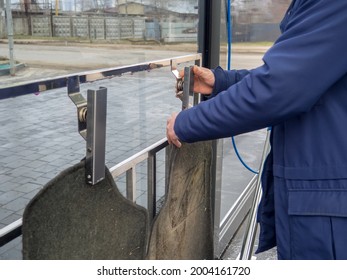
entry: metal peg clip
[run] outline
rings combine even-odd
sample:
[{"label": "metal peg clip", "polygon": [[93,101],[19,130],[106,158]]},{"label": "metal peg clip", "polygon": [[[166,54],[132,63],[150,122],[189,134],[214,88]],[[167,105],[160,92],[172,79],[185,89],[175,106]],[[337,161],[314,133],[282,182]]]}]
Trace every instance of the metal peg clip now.
[{"label": "metal peg clip", "polygon": [[79,76],[72,76],[74,77],[69,77],[67,81],[68,95],[77,108],[77,112],[78,130],[80,134],[86,141],[86,162],[85,166],[86,172],[86,182],[92,185],[96,184],[105,178],[105,157],[106,135],[106,118],[107,96],[107,88],[101,88],[98,90],[87,90],[87,101],[80,92],[79,81]]}]

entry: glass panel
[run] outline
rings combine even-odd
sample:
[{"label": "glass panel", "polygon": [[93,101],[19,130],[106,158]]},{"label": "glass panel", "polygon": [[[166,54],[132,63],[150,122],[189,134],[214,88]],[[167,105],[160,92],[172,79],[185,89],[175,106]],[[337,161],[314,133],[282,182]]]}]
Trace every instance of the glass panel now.
[{"label": "glass panel", "polygon": [[[280,1],[266,0],[268,1],[244,0],[236,0],[230,1],[232,27],[228,26],[228,22],[226,12],[228,9],[228,0],[223,1],[221,16],[221,47],[220,64],[226,70],[228,66],[228,29],[232,34],[229,40],[232,44],[231,46],[230,61],[231,69],[252,69],[262,65],[262,58],[267,49],[269,48],[280,34],[279,25],[282,17],[289,6],[290,0]],[[223,157],[222,190],[221,220],[224,218],[230,208],[237,199],[248,184],[254,174],[244,167],[236,154],[230,138],[224,140]],[[266,130],[261,130],[234,137],[236,148],[242,159],[248,166],[254,170],[258,170],[266,134]]]},{"label": "glass panel", "polygon": [[[16,64],[27,67],[16,69],[16,76],[11,78],[11,82],[19,82],[23,80],[31,80],[40,78],[103,68],[114,67],[167,58],[197,52],[198,0],[181,0],[177,1],[157,0],[139,0],[97,1],[91,0],[85,1],[61,0],[59,1],[42,1],[31,3],[20,1],[12,1],[13,26],[15,42],[14,47],[14,57]],[[0,7],[0,38],[5,38],[7,34],[4,7]],[[7,59],[9,51],[7,44],[0,44],[1,61]],[[0,80],[0,85],[6,81]]]}]

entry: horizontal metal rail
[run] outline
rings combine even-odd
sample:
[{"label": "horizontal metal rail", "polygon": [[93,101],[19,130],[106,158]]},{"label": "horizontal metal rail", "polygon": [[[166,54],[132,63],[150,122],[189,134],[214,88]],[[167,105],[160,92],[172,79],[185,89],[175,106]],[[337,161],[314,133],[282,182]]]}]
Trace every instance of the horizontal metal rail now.
[{"label": "horizontal metal rail", "polygon": [[134,167],[139,163],[143,161],[148,158],[150,154],[155,153],[156,153],[161,150],[167,146],[168,146],[167,138],[165,137],[152,145],[137,153],[123,161],[110,168],[110,171],[113,177],[117,177],[124,173],[129,169]]},{"label": "horizontal metal rail", "polygon": [[0,230],[0,247],[1,247],[6,244],[18,237],[22,234],[22,219],[19,219],[14,222],[8,225],[1,229]]},{"label": "horizontal metal rail", "polygon": [[193,54],[165,59],[137,64],[111,68],[106,68],[95,70],[76,73],[44,79],[42,79],[26,82],[18,83],[8,87],[0,88],[0,100],[33,93],[39,93],[44,91],[66,87],[68,79],[78,76],[80,84],[85,83],[93,82],[95,81],[122,75],[128,73],[134,73],[144,71],[148,71],[159,68],[171,66],[173,60],[177,64],[192,61],[197,61],[201,60],[201,54],[197,53],[198,54]]},{"label": "horizontal metal rail", "polygon": [[156,191],[157,187],[156,182],[156,156],[158,152],[162,150],[168,146],[167,138],[164,138],[159,141],[148,147],[143,150],[111,168],[110,169],[111,174],[115,178],[125,173],[126,173],[126,196],[130,201],[136,202],[136,166],[143,161],[147,160],[147,208],[149,215],[150,220],[155,217],[157,204],[156,197]]}]

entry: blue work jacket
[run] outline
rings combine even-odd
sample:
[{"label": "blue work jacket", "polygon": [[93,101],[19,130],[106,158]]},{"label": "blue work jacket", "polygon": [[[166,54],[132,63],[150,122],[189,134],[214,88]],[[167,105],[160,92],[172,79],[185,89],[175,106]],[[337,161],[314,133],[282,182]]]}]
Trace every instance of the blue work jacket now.
[{"label": "blue work jacket", "polygon": [[266,161],[262,179],[263,195],[258,213],[258,220],[260,224],[260,235],[258,253],[276,245],[275,234],[273,194],[273,178],[277,176],[285,180],[288,193],[288,215],[323,215],[347,217],[347,1],[315,0],[297,0],[292,2],[280,26],[282,33],[278,39],[263,57],[263,65],[255,69],[238,71],[225,71],[219,67],[214,70],[215,80],[214,90],[211,98],[190,109],[180,112],[176,119],[174,129],[181,142],[190,142],[228,137],[272,126],[271,139],[272,149]]}]

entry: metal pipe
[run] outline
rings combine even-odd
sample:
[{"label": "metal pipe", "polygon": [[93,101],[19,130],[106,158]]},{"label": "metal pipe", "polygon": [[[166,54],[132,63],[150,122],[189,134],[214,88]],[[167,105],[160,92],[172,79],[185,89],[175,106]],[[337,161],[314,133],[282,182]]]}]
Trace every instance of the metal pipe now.
[{"label": "metal pipe", "polygon": [[150,222],[152,221],[156,214],[156,205],[157,207],[156,200],[156,194],[157,196],[156,189],[156,152],[149,152],[149,156],[147,160],[147,180],[148,184],[147,195],[147,208],[149,216]]},{"label": "metal pipe", "polygon": [[122,174],[126,172],[129,169],[133,167],[137,164],[147,159],[151,153],[156,153],[161,150],[168,146],[167,138],[165,137],[152,145],[137,153],[125,160],[110,168],[110,171],[113,177],[117,177]]},{"label": "metal pipe", "polygon": [[268,154],[270,150],[270,138],[271,130],[267,130],[266,138],[262,155],[261,162],[259,170],[259,174],[257,176],[257,182],[255,188],[255,192],[252,206],[249,213],[248,222],[246,226],[245,233],[243,241],[241,248],[239,260],[250,260],[252,257],[254,244],[257,231],[257,224],[256,220],[257,212],[257,207],[260,201],[262,192],[261,185],[261,175],[263,171],[265,161]]},{"label": "metal pipe", "polygon": [[22,217],[14,222],[4,227],[5,228],[0,229],[0,247],[8,243],[14,239],[18,237],[22,234]]},{"label": "metal pipe", "polygon": [[49,90],[66,87],[68,80],[72,77],[77,77],[80,84],[91,82],[117,76],[120,76],[127,73],[133,73],[166,67],[170,66],[172,60],[175,60],[177,64],[185,62],[196,61],[201,59],[201,54],[194,54],[159,60],[124,66],[119,67],[107,68],[70,74],[46,79],[43,79],[20,83],[10,87],[0,88],[0,100],[3,99],[11,98],[27,94],[42,92]]},{"label": "metal pipe", "polygon": [[13,76],[15,75],[15,71],[14,52],[13,31],[12,11],[11,10],[11,0],[6,0],[6,11],[7,27],[8,43],[9,47],[9,51],[10,69],[10,75]]}]

